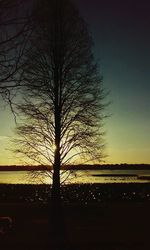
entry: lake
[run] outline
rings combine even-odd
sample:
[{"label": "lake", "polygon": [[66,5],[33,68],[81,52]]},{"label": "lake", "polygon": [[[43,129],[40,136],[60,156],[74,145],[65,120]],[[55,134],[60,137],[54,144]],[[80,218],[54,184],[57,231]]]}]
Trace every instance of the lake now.
[{"label": "lake", "polygon": [[[85,183],[143,183],[150,182],[150,170],[77,170],[72,173],[69,174],[69,171],[61,171],[62,178],[61,178],[63,182],[67,178],[66,182],[69,183],[78,183],[76,184]],[[47,172],[45,170],[43,173],[40,171],[32,171],[34,172],[26,171],[0,171],[0,184],[36,184],[47,183],[45,184],[51,183],[51,178]],[[69,175],[69,179],[67,177]]]}]

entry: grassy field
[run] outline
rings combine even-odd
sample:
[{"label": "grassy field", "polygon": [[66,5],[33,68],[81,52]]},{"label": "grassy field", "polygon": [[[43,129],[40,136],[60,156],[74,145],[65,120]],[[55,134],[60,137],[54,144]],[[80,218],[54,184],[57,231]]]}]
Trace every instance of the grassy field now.
[{"label": "grassy field", "polygon": [[62,206],[60,211],[56,212],[50,204],[48,207],[48,194],[51,188],[46,185],[0,185],[0,216],[8,216],[12,218],[13,222],[12,229],[7,233],[0,236],[0,249],[5,250],[13,249],[18,250],[29,250],[33,249],[42,250],[77,250],[145,250],[149,249],[149,236],[150,214],[150,183],[145,184],[113,184],[99,185],[95,184],[91,185],[70,185],[62,187]]},{"label": "grassy field", "polygon": [[[63,237],[62,248],[59,249],[73,250],[77,249],[88,250],[145,250],[149,249],[149,233],[150,217],[149,213],[150,209],[150,203],[145,202],[141,203],[133,202],[120,202],[118,203],[109,203],[81,205],[79,204],[66,204],[62,206],[62,213],[61,218],[63,222],[63,229],[62,233]],[[1,244],[0,248],[5,250],[9,249],[24,250],[37,249],[41,250],[56,249],[53,245],[58,241],[57,228],[54,233],[53,221],[54,215],[52,209],[45,204],[37,203],[28,204],[26,203],[3,203],[1,205],[0,212],[1,216],[10,216],[13,220],[13,226],[11,231],[5,235],[1,235],[0,244]]]}]

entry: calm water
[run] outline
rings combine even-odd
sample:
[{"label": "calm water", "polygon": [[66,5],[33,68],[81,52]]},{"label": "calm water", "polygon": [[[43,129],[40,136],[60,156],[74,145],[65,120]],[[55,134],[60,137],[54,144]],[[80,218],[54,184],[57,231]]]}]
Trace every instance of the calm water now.
[{"label": "calm water", "polygon": [[[67,183],[121,183],[146,182],[150,182],[150,178],[149,179],[147,178],[141,179],[138,177],[142,176],[146,177],[150,177],[150,171],[150,170],[85,170],[79,171],[74,171],[69,177],[67,180]],[[0,183],[11,184],[34,184],[39,183],[37,184],[46,183],[51,183],[51,179],[47,172],[42,173],[39,171],[34,171],[34,173],[29,172],[25,171],[1,171],[0,174]],[[69,173],[68,171],[64,173],[62,170],[62,181],[64,181]],[[125,175],[126,176],[121,176],[121,175]]]}]

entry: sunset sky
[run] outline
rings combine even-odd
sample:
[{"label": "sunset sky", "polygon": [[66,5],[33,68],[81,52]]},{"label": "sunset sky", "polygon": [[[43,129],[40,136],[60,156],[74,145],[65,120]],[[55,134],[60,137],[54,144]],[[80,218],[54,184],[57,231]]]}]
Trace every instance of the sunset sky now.
[{"label": "sunset sky", "polygon": [[[109,99],[112,103],[107,112],[113,114],[105,121],[106,137],[106,154],[108,154],[106,161],[108,163],[150,163],[150,13],[150,2],[143,0],[140,5],[137,0],[124,1],[78,0],[74,0],[80,9],[81,14],[89,25],[89,30],[91,31],[95,45],[94,50],[95,57],[99,60],[100,65],[100,69],[104,79],[104,87],[110,91]],[[9,108],[5,108],[2,104],[2,99],[0,102],[0,164],[18,164],[22,162],[15,159],[12,153],[7,150],[10,145],[10,139],[13,134],[13,130],[15,126],[14,120]]]}]

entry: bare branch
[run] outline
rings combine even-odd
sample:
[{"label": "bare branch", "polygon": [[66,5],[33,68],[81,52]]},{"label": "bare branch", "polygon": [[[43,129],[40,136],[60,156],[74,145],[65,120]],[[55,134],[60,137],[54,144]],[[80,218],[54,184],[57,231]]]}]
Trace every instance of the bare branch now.
[{"label": "bare branch", "polygon": [[104,142],[103,137],[103,122],[105,105],[104,102],[105,94],[103,89],[102,80],[98,67],[94,60],[92,52],[92,39],[88,32],[87,26],[84,21],[80,16],[75,6],[69,0],[53,1],[38,1],[39,5],[34,10],[34,28],[30,37],[27,49],[23,50],[24,58],[24,62],[20,68],[21,74],[20,84],[24,87],[22,91],[24,96],[23,101],[17,105],[17,109],[24,120],[17,128],[19,151],[37,162],[45,160],[45,164],[51,163],[53,166],[53,185],[59,189],[60,181],[60,170],[63,165],[73,162],[76,159],[92,160],[101,161],[103,157]]}]

